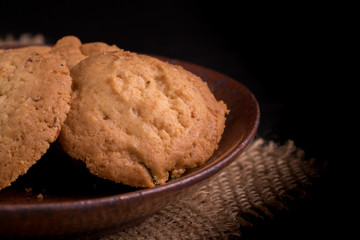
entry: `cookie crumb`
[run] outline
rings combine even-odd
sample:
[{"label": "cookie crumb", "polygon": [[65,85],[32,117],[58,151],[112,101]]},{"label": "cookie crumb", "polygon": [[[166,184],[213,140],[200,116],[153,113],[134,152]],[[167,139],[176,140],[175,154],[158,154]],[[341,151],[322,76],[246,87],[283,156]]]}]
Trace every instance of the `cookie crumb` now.
[{"label": "cookie crumb", "polygon": [[32,191],[32,190],[31,186],[30,188],[25,188],[25,191],[28,193]]},{"label": "cookie crumb", "polygon": [[41,193],[37,195],[37,199],[41,200],[44,199],[43,193],[42,195]]}]

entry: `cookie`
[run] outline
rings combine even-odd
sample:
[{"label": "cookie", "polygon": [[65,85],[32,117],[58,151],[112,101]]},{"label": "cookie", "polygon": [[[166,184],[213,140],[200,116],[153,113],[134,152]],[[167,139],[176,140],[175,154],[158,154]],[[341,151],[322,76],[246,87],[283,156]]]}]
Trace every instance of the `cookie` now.
[{"label": "cookie", "polygon": [[51,52],[51,53],[60,55],[65,61],[70,70],[74,66],[79,62],[87,57],[95,54],[100,52],[111,51],[120,51],[122,50],[115,45],[109,45],[105,43],[100,42],[96,42],[83,44],[80,39],[74,36],[66,36],[58,40]]},{"label": "cookie", "polygon": [[71,93],[71,81],[70,73],[64,62],[57,56],[47,53],[52,49],[49,47],[27,47],[23,48],[6,50],[0,52],[0,189],[7,187],[21,175],[25,173],[47,150],[51,142],[55,141],[60,132],[61,126],[65,119],[67,113],[70,109]]},{"label": "cookie", "polygon": [[217,147],[225,126],[225,115],[228,111],[225,104],[221,101],[217,101],[206,84],[200,78],[178,66],[164,62],[152,57],[123,51],[101,53],[87,58],[75,66],[71,71],[74,92],[70,111],[59,136],[59,141],[65,151],[73,158],[83,160],[90,172],[100,177],[121,183],[137,187],[153,187],[160,184],[164,184],[171,177],[177,177],[184,173],[186,168],[192,168],[203,164],[213,153]]}]

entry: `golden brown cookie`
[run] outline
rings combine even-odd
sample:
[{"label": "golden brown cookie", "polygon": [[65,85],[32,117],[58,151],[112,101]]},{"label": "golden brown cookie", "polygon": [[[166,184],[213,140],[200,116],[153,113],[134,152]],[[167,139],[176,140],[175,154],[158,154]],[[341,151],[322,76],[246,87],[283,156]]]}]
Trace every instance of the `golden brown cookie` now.
[{"label": "golden brown cookie", "polygon": [[48,53],[51,47],[27,47],[25,48],[7,50],[0,52],[0,189],[10,185],[14,181],[21,175],[25,173],[47,150],[51,142],[55,141],[60,132],[61,126],[70,108],[71,92],[71,79],[69,71],[64,62],[59,57]]},{"label": "golden brown cookie", "polygon": [[120,51],[122,50],[115,45],[109,45],[105,43],[100,42],[96,42],[83,44],[77,37],[73,36],[65,36],[57,41],[51,53],[57,54],[61,56],[65,61],[70,70],[74,66],[79,62],[87,57],[95,54],[100,52],[111,51]]},{"label": "golden brown cookie", "polygon": [[103,178],[133,186],[142,187],[152,187],[159,184],[163,184],[169,179],[169,175],[176,177],[181,175],[185,170],[202,164],[211,156],[221,138],[223,132],[225,121],[226,106],[222,101],[218,102],[210,91],[207,85],[198,77],[180,67],[159,60],[149,56],[126,52],[108,52],[91,56],[77,64],[71,71],[74,87],[74,92],[70,111],[62,129],[59,140],[64,150],[73,158],[83,160],[92,173]]}]

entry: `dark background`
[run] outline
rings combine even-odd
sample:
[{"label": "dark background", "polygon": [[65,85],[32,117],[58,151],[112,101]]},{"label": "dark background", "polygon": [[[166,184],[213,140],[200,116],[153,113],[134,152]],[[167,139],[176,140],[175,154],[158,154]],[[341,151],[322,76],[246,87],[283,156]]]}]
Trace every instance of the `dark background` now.
[{"label": "dark background", "polygon": [[271,221],[260,223],[246,233],[245,238],[271,237],[295,239],[315,239],[330,236],[335,232],[331,229],[334,213],[338,210],[329,203],[333,195],[332,191],[331,170],[335,168],[337,163],[332,158],[336,142],[332,138],[335,134],[333,118],[336,113],[333,94],[334,87],[329,78],[329,69],[325,63],[331,56],[329,38],[329,32],[334,23],[332,11],[328,5],[291,3],[273,4],[250,4],[222,1],[203,2],[171,1],[101,1],[92,2],[62,1],[28,1],[21,3],[14,1],[1,1],[0,38],[9,33],[18,36],[23,33],[43,34],[50,45],[65,35],[75,35],[85,42],[102,41],[130,51],[166,56],[195,63],[221,72],[241,82],[253,92],[259,102],[261,113],[261,122],[257,136],[274,140],[281,143],[289,139],[294,140],[296,145],[305,150],[308,158],[314,157],[322,161],[328,161],[329,166],[313,189],[313,197],[296,205],[289,213],[281,214]]}]

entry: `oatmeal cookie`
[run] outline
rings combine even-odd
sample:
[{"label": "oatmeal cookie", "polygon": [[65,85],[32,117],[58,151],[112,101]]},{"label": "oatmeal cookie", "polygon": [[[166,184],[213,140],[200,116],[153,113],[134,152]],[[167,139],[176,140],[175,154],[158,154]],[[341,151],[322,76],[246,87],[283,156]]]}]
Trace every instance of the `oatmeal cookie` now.
[{"label": "oatmeal cookie", "polygon": [[198,77],[179,66],[173,65],[149,56],[124,51],[100,53],[87,58],[75,66],[71,71],[74,92],[70,111],[59,136],[59,140],[64,150],[73,158],[83,160],[90,172],[100,177],[124,184],[139,187],[151,187],[165,183],[171,177],[177,177],[184,173],[186,168],[191,168],[201,165],[212,155],[220,140],[225,126],[225,115],[228,111],[225,104],[221,101],[217,101],[206,84]]},{"label": "oatmeal cookie", "polygon": [[28,47],[24,48],[4,50],[0,52],[0,189],[7,187],[21,175],[25,173],[47,150],[51,142],[55,141],[60,132],[61,126],[65,119],[66,115],[70,108],[71,92],[71,84],[72,82],[69,71],[64,62],[59,57],[49,53],[51,47]]}]

